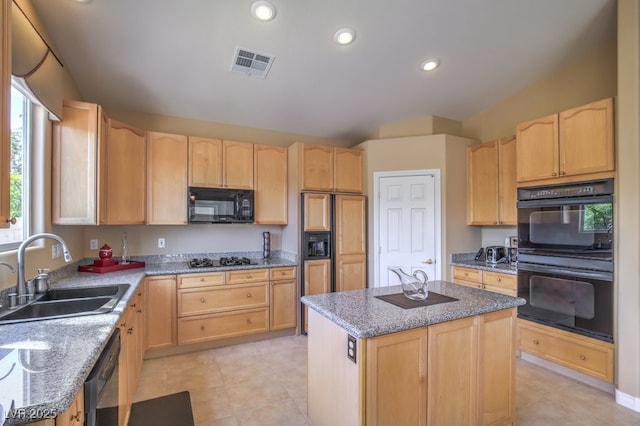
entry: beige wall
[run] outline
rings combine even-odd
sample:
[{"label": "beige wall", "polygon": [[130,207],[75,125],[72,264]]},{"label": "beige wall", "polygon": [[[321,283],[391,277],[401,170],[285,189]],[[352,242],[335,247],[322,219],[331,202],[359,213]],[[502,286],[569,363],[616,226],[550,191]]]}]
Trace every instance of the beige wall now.
[{"label": "beige wall", "polygon": [[476,141],[458,137],[445,135],[427,135],[397,138],[369,140],[355,147],[365,150],[365,182],[370,199],[368,205],[368,253],[368,274],[372,283],[375,271],[374,258],[374,205],[372,193],[375,172],[439,169],[441,174],[441,184],[442,204],[441,209],[442,259],[437,259],[441,268],[441,275],[444,279],[449,276],[449,259],[451,253],[470,251],[475,251],[480,245],[480,228],[466,226],[466,147]]},{"label": "beige wall", "polygon": [[616,43],[613,41],[602,46],[578,60],[555,72],[548,77],[531,85],[475,115],[463,121],[462,136],[482,141],[486,141],[515,134],[516,125],[521,122],[554,113],[600,99],[615,96],[617,92],[616,81]]},{"label": "beige wall", "polygon": [[618,390],[626,395],[617,398],[625,400],[625,396],[635,397],[635,401],[625,401],[627,406],[635,406],[636,410],[640,410],[640,335],[637,328],[640,323],[640,237],[640,125],[638,118],[640,114],[640,3],[635,0],[618,0],[618,93],[617,116],[617,165],[618,177],[615,190],[617,203],[615,236],[617,243],[616,248],[617,332],[616,336],[617,378]]}]

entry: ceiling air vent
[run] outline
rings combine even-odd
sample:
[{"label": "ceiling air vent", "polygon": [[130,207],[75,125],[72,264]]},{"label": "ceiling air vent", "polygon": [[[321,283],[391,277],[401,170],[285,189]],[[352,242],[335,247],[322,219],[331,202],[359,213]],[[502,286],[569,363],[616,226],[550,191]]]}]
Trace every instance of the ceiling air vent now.
[{"label": "ceiling air vent", "polygon": [[252,77],[263,78],[265,79],[275,58],[275,56],[268,54],[253,52],[247,49],[239,48],[237,47],[235,51],[233,62],[231,68],[232,72],[242,73]]}]

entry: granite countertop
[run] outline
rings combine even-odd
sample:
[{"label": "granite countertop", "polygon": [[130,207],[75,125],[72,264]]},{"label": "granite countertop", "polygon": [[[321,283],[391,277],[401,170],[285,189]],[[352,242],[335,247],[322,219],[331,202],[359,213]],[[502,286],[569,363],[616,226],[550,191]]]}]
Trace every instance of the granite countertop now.
[{"label": "granite countertop", "polygon": [[[203,268],[190,268],[186,259],[179,257],[174,261],[159,263],[148,262],[143,268],[101,274],[78,272],[77,267],[88,262],[80,261],[52,273],[53,288],[78,287],[128,283],[130,287],[111,313],[0,325],[0,424],[7,425],[19,424],[61,414],[70,406],[101,353],[109,337],[115,329],[130,300],[146,275],[164,275],[291,266],[298,266],[296,261],[277,257],[267,260],[255,260],[256,264],[240,266]],[[15,411],[9,413],[13,401]]]},{"label": "granite countertop", "polygon": [[433,281],[428,284],[428,290],[459,300],[430,306],[404,309],[377,298],[375,296],[396,294],[402,292],[401,286],[397,286],[305,296],[302,298],[302,302],[343,328],[350,334],[357,338],[368,338],[425,326],[514,307],[525,304],[524,299],[459,285],[444,281]]}]

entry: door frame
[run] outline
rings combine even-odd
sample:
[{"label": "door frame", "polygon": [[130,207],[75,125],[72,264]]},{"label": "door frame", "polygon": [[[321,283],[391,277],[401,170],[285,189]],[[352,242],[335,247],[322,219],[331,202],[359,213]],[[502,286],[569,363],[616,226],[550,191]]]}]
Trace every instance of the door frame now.
[{"label": "door frame", "polygon": [[441,197],[441,169],[425,169],[423,170],[403,170],[373,173],[374,188],[373,195],[373,239],[374,243],[373,248],[373,267],[374,287],[379,287],[380,279],[378,266],[380,258],[380,216],[379,212],[380,204],[380,179],[392,177],[405,177],[425,175],[433,175],[435,180],[434,196],[435,200],[434,210],[435,236],[435,257],[440,266],[436,265],[435,271],[436,275],[432,280],[440,280],[442,276],[442,266],[444,261],[442,258],[442,234],[441,211],[442,202]]}]

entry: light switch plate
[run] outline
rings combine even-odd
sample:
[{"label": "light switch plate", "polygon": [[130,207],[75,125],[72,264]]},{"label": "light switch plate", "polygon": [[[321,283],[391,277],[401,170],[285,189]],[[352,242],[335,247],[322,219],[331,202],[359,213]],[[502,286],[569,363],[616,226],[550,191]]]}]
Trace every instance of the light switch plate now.
[{"label": "light switch plate", "polygon": [[165,239],[163,238],[158,238],[158,248],[165,248]]}]

